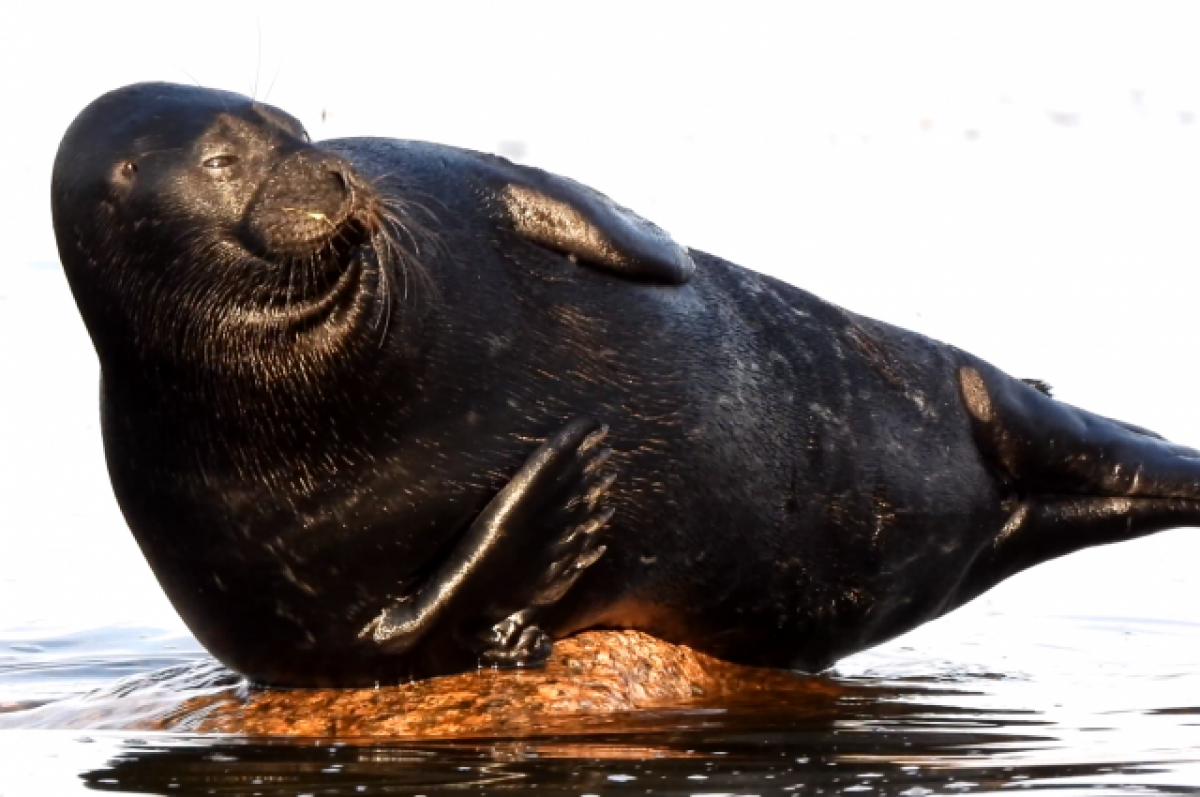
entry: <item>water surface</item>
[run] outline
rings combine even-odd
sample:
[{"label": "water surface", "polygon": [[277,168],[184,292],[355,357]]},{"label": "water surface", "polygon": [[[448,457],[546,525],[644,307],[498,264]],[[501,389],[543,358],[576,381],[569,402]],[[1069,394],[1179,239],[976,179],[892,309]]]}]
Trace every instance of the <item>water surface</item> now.
[{"label": "water surface", "polygon": [[769,696],[613,716],[566,734],[435,742],[338,739],[270,739],[154,733],[20,730],[21,718],[31,709],[134,674],[204,659],[204,654],[186,634],[116,626],[55,636],[9,635],[0,642],[0,704],[0,795],[45,787],[153,794],[422,794],[444,789],[538,793],[787,794],[955,794],[997,791],[1109,794],[1200,793],[1200,623],[1121,617],[1028,615],[978,611],[953,617],[876,650],[849,659],[825,677],[856,687],[826,710],[799,709]]}]

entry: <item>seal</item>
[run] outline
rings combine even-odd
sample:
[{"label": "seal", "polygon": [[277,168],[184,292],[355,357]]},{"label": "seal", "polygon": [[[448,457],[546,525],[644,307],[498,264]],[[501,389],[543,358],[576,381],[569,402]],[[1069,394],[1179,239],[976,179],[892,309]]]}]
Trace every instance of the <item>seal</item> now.
[{"label": "seal", "polygon": [[311,142],[298,120],[238,94],[166,84],[139,84],[105,94],[82,112],[62,139],[51,182],[55,229],[63,265],[102,366],[102,436],[115,495],[145,556],[184,621],[217,658],[258,682],[286,685],[361,685],[492,666],[533,666],[546,660],[552,639],[590,628],[633,628],[737,662],[814,671],[953,609],[1024,568],[1079,549],[1200,522],[1200,453],[1053,399],[1041,383],[1018,380],[959,349],[853,314],[789,285],[679,245],[658,227],[581,184],[492,156],[428,143],[370,138]]}]

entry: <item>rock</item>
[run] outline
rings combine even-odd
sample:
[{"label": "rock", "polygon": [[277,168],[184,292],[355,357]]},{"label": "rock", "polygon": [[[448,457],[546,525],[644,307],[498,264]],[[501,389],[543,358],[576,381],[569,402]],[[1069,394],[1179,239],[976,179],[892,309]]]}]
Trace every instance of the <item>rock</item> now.
[{"label": "rock", "polygon": [[547,667],[534,670],[486,670],[373,689],[282,690],[253,688],[211,660],[132,677],[87,695],[0,717],[0,726],[337,737],[441,738],[504,735],[592,728],[619,720],[626,728],[639,710],[690,705],[701,706],[730,700],[774,703],[785,700],[794,711],[808,704],[819,714],[855,689],[823,679],[730,664],[637,632],[587,632],[557,643]]}]

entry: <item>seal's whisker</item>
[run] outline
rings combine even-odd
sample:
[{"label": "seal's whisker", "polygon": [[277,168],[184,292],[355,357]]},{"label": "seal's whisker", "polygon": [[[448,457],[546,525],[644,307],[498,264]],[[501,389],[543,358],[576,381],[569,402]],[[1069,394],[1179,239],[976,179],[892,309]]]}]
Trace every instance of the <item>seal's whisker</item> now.
[{"label": "seal's whisker", "polygon": [[402,302],[407,301],[409,293],[409,286],[408,269],[406,265],[401,261],[402,274],[403,278],[403,289]]},{"label": "seal's whisker", "polygon": [[399,215],[391,211],[388,211],[388,219],[397,234],[401,232],[405,233],[412,245],[415,255],[420,256],[420,246],[418,237],[406,226]]},{"label": "seal's whisker", "polygon": [[409,294],[409,270],[413,272],[416,282],[431,288],[431,282],[427,273],[420,265],[422,252],[420,241],[424,240],[434,255],[441,248],[440,241],[424,225],[414,221],[408,210],[412,203],[408,199],[392,195],[384,195],[379,210],[381,226],[386,231],[386,238],[397,256],[397,265],[402,269],[404,278],[404,293],[401,301],[407,301]]},{"label": "seal's whisker", "polygon": [[[403,294],[398,298],[402,305],[407,302],[409,291],[409,271],[408,262],[410,255],[400,243],[397,237],[393,226],[396,222],[392,218],[385,218],[381,228],[385,231],[381,237],[384,244],[387,248],[389,256],[389,267],[394,263],[399,270],[402,278]],[[394,288],[389,288],[389,296],[394,289]]]},{"label": "seal's whisker", "polygon": [[317,271],[316,252],[308,256],[305,262],[305,276],[304,295],[309,296],[316,286],[318,278]]},{"label": "seal's whisker", "polygon": [[427,198],[447,209],[444,203],[421,192],[407,190],[401,195],[385,187],[386,179],[381,178],[375,182],[381,198],[381,214],[392,221],[398,229],[408,237],[419,255],[420,251],[419,238],[431,242],[438,242],[437,238],[431,234],[429,228],[417,218],[417,213],[423,215],[428,222],[435,227],[439,224],[439,218],[429,207],[414,197],[419,196]]},{"label": "seal's whisker", "polygon": [[379,192],[384,197],[413,207],[421,211],[434,223],[438,223],[438,217],[426,206],[414,197],[420,197],[438,205],[445,211],[449,212],[448,206],[439,198],[407,186],[402,186],[403,196],[390,189],[387,184],[399,182],[395,174],[389,172],[372,180],[372,184]]},{"label": "seal's whisker", "polygon": [[440,219],[436,213],[422,202],[408,195],[402,196],[389,193],[382,193],[383,203],[399,218],[407,219],[409,226],[420,231],[425,236],[429,235],[429,228],[415,217],[414,211],[418,211],[430,224],[435,226],[440,224]]},{"label": "seal's whisker", "polygon": [[[392,298],[393,290],[390,270],[392,263],[398,260],[389,238],[385,231],[385,227],[381,222],[380,229],[371,239],[371,247],[374,254],[378,276],[377,299],[380,306],[374,323],[378,327],[381,317],[383,322],[380,337],[380,347],[385,342],[387,330],[390,324]],[[400,269],[406,270],[403,263],[399,262]]]},{"label": "seal's whisker", "polygon": [[376,250],[376,261],[378,265],[379,291],[382,295],[379,313],[376,318],[376,323],[378,327],[380,315],[382,318],[382,326],[380,330],[379,343],[380,348],[384,347],[391,318],[392,292],[391,283],[388,271],[387,264],[383,262]]},{"label": "seal's whisker", "polygon": [[281,72],[283,61],[284,59],[281,58],[271,82],[263,99],[264,103],[268,102],[271,94],[278,78]]},{"label": "seal's whisker", "polygon": [[295,288],[294,284],[295,276],[295,264],[294,260],[289,259],[287,269],[287,287],[285,309],[285,313],[290,310],[290,304]]},{"label": "seal's whisker", "polygon": [[173,65],[178,69],[192,81],[197,87],[202,89],[205,88],[191,73],[180,65],[178,64]]}]

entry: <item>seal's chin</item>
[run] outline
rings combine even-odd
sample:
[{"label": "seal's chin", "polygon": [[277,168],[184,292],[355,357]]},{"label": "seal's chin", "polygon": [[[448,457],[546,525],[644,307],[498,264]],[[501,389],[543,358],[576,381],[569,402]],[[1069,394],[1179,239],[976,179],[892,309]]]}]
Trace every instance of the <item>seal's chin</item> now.
[{"label": "seal's chin", "polygon": [[[348,305],[355,298],[370,255],[369,244],[362,244],[337,253],[328,264],[314,258],[311,284],[300,278],[301,288],[289,288],[285,295],[280,319],[292,325],[300,324],[305,325],[324,320]],[[304,264],[300,264],[299,271],[305,272]],[[294,284],[295,278],[293,273],[289,278]],[[296,270],[297,266],[293,265],[291,270]]]},{"label": "seal's chin", "polygon": [[359,291],[365,275],[376,270],[379,263],[373,238],[364,223],[351,218],[335,232],[311,243],[309,252],[297,247],[290,252],[255,254],[245,250],[263,278],[252,305],[252,318],[244,319],[257,324],[282,327],[311,326],[347,309],[359,298]]}]

